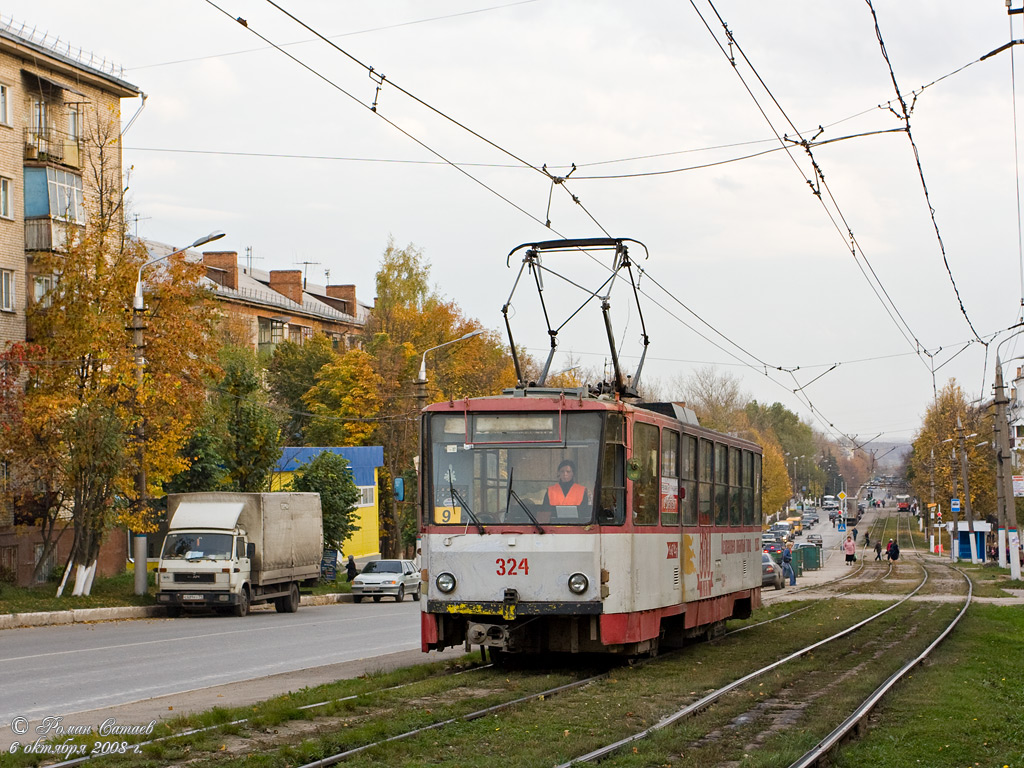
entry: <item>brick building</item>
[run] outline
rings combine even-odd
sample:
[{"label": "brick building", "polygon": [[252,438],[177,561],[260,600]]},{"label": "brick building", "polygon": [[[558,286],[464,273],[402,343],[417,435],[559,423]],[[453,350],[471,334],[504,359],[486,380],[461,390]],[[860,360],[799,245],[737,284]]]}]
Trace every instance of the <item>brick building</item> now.
[{"label": "brick building", "polygon": [[[95,155],[90,138],[104,133],[117,139],[120,132],[121,100],[141,96],[139,89],[123,80],[119,69],[65,43],[47,44],[47,38],[11,21],[0,19],[0,348],[26,339],[26,307],[53,285],[54,276],[33,273],[33,254],[58,249],[70,230],[84,225],[90,192],[82,179]],[[28,583],[41,548],[37,529],[16,525],[6,463],[0,460],[0,579]],[[127,545],[122,532],[113,535],[100,557],[100,573],[122,571]],[[114,179],[121,178],[120,141],[104,147],[104,160]],[[50,566],[65,560],[72,540],[68,530]]]}]

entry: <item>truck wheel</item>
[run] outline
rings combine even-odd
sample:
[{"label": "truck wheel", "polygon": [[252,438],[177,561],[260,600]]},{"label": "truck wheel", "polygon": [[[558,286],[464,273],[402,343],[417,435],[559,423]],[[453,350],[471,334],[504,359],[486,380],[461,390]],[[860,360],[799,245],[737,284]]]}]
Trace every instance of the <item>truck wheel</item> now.
[{"label": "truck wheel", "polygon": [[413,591],[412,596],[413,601],[419,601],[420,599],[420,588],[418,585],[417,588]]},{"label": "truck wheel", "polygon": [[396,602],[400,602],[404,601],[405,592],[404,591],[404,585],[399,585],[398,591],[396,595]]},{"label": "truck wheel", "polygon": [[285,598],[286,604],[286,608],[285,612],[292,613],[296,613],[300,605],[300,597],[298,585],[293,582],[290,586],[289,595]]},{"label": "truck wheel", "polygon": [[239,601],[234,607],[234,615],[238,617],[243,617],[248,615],[250,602],[249,597],[249,592],[247,587],[244,586],[239,596]]}]

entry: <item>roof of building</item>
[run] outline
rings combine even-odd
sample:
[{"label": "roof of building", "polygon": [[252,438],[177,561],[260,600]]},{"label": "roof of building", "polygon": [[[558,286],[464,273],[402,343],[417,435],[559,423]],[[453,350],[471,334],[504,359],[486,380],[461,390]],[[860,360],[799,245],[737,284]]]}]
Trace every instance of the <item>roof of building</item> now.
[{"label": "roof of building", "polygon": [[[124,69],[113,62],[96,56],[80,47],[76,49],[70,43],[40,32],[34,27],[16,22],[11,18],[0,17],[0,39],[31,50],[49,59],[55,64],[90,75],[105,82],[107,89],[123,98],[137,96],[141,93],[139,88],[123,79]],[[76,89],[67,84],[52,80],[47,80],[54,85],[78,94]]]},{"label": "roof of building", "polygon": [[374,486],[376,481],[374,470],[383,465],[383,446],[355,446],[353,447],[287,447],[282,450],[282,455],[274,468],[274,472],[293,472],[300,466],[310,461],[323,452],[332,452],[340,455],[348,461],[356,486]]},{"label": "roof of building", "polygon": [[[324,286],[306,282],[303,291],[301,304],[270,288],[270,272],[248,268],[240,264],[237,273],[237,289],[232,289],[206,277],[201,279],[202,286],[218,296],[227,299],[234,299],[247,304],[264,306],[281,316],[281,322],[291,322],[292,318],[286,317],[289,313],[311,315],[354,324],[365,324],[373,307],[357,301],[357,314],[353,315],[340,311],[321,300],[318,296],[326,296],[327,292]],[[171,255],[176,249],[172,246],[149,240],[144,240],[147,249],[153,260]],[[184,255],[190,261],[203,262],[202,252],[189,248]]]}]

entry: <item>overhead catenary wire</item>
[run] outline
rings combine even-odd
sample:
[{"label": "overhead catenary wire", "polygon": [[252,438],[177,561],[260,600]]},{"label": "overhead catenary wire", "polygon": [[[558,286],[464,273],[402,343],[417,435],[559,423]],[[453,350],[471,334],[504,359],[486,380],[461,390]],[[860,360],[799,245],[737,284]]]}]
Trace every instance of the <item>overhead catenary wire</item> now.
[{"label": "overhead catenary wire", "polygon": [[882,56],[887,66],[900,108],[900,113],[893,112],[897,118],[904,122],[905,132],[911,145],[915,162],[932,224],[946,270],[950,280],[963,317],[979,342],[984,343],[975,328],[966,310],[949,263],[936,216],[936,210],[932,204],[923,169],[918,148],[911,129],[910,117],[913,107],[908,107],[900,89],[886,49],[876,13],[871,0],[865,0],[873,19],[875,32]]}]

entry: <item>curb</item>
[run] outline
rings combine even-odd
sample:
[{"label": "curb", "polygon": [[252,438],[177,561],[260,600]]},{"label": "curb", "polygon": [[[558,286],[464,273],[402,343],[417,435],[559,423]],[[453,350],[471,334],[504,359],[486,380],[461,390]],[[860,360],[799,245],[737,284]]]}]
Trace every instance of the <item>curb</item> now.
[{"label": "curb", "polygon": [[[73,609],[59,611],[0,614],[0,630],[7,629],[74,624],[90,622],[162,617],[166,617],[166,607],[159,605],[152,606],[134,606]],[[301,597],[300,605],[326,605],[342,603],[353,603],[350,593],[332,593],[324,595],[307,595]]]}]

